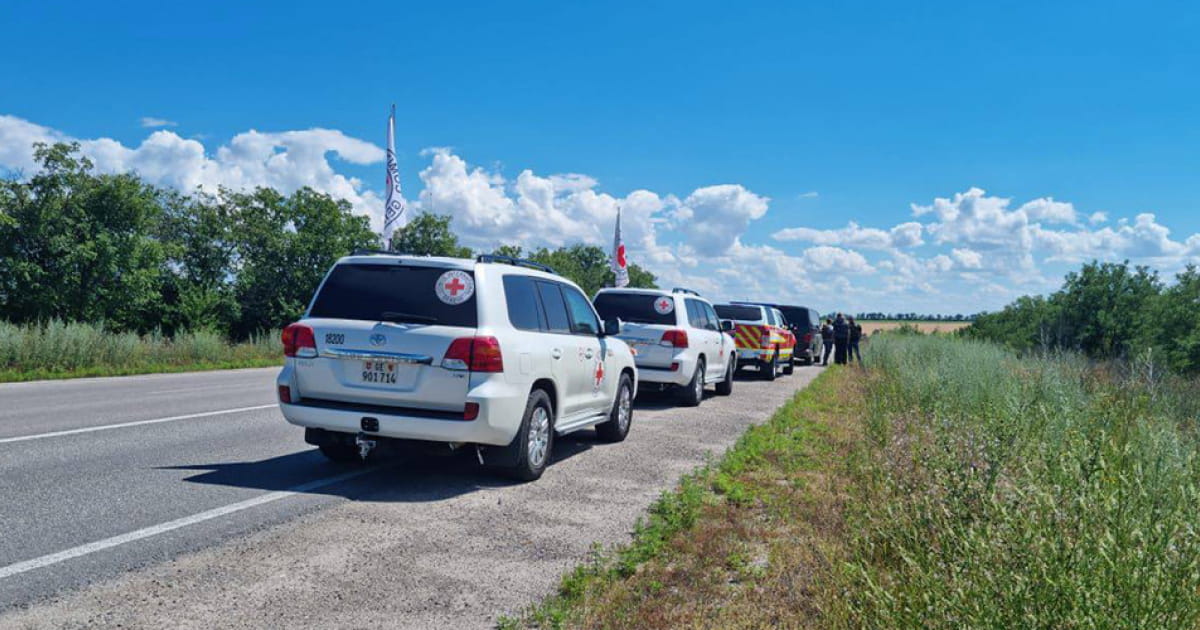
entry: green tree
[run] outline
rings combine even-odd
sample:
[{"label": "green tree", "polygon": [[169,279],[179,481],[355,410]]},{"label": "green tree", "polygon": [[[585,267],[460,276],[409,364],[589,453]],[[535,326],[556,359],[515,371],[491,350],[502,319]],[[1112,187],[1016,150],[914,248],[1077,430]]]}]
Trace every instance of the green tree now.
[{"label": "green tree", "polygon": [[1084,265],[1080,271],[1068,274],[1063,289],[1051,296],[1051,301],[1057,309],[1058,321],[1062,331],[1063,345],[1081,350],[1090,356],[1101,358],[1114,358],[1125,354],[1146,317],[1149,304],[1163,289],[1156,273],[1143,266],[1131,268],[1127,262],[1119,264],[1094,262]]},{"label": "green tree", "polygon": [[1155,360],[1178,372],[1194,374],[1200,371],[1200,290],[1200,273],[1195,266],[1190,265],[1177,276],[1176,283],[1167,288],[1149,304],[1147,316],[1138,336],[1139,346],[1153,348]]},{"label": "green tree", "polygon": [[417,213],[408,223],[393,234],[391,245],[392,251],[405,254],[423,256],[472,257],[472,249],[460,245],[458,238],[450,229],[451,217],[429,213]]},{"label": "green tree", "polygon": [[378,248],[379,242],[366,217],[353,214],[349,203],[305,187],[286,197],[273,189],[261,188],[251,193],[221,192],[221,203],[226,207],[220,211],[235,219],[232,233],[237,237],[234,267],[238,270],[235,293],[242,310],[232,333],[240,337],[282,326],[301,315],[326,272],[336,260],[358,248]]},{"label": "green tree", "polygon": [[166,260],[162,243],[153,237],[163,217],[158,198],[160,192],[133,175],[95,175],[91,162],[78,156],[78,144],[35,145],[35,157],[41,168],[28,182],[5,181],[0,199],[9,218],[0,229],[0,306],[5,318],[18,323],[58,318],[74,321],[101,322],[114,329],[147,331],[156,327],[161,306],[160,287]]},{"label": "green tree", "polygon": [[187,196],[176,192],[163,195],[165,217],[159,237],[166,247],[169,271],[163,281],[162,295],[164,303],[173,307],[163,315],[163,329],[169,331],[202,329],[227,333],[240,317],[240,307],[237,300],[235,260],[239,241],[235,234],[235,217],[231,215],[231,207],[208,195]]},{"label": "green tree", "polygon": [[[545,248],[539,249],[529,255],[528,259],[552,267],[560,274],[576,283],[590,296],[603,287],[612,286],[615,281],[615,274],[611,271],[609,254],[603,248],[592,245],[576,244],[552,250]],[[629,265],[630,287],[645,288],[657,288],[654,275],[635,264]]]}]

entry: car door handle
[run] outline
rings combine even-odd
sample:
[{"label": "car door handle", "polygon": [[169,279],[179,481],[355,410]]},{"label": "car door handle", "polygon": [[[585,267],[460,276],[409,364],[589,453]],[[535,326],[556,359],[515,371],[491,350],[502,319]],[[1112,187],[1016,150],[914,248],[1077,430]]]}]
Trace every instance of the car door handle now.
[{"label": "car door handle", "polygon": [[558,348],[555,348],[551,350],[551,355],[553,359],[560,359],[562,355],[562,351]]},{"label": "car door handle", "polygon": [[590,359],[594,357],[594,352],[592,349],[588,349],[585,353],[585,358]]}]

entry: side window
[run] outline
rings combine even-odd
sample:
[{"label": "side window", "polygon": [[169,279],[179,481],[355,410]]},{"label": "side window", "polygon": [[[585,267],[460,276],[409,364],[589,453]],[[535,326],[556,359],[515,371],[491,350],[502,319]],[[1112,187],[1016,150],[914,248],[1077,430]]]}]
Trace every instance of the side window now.
[{"label": "side window", "polygon": [[719,331],[720,329],[720,319],[716,314],[711,304],[707,303],[701,303],[706,317],[708,321],[708,330]]},{"label": "side window", "polygon": [[571,329],[573,333],[595,335],[600,332],[599,321],[590,303],[582,293],[570,286],[564,286],[560,288],[565,298],[571,322]]},{"label": "side window", "polygon": [[547,331],[559,333],[571,333],[570,321],[564,301],[562,292],[556,283],[538,281],[536,285],[544,308],[547,322]]},{"label": "side window", "polygon": [[515,328],[535,331],[547,329],[545,318],[533,279],[529,277],[507,275],[502,278],[506,298],[509,320]]},{"label": "side window", "polygon": [[787,320],[778,309],[771,309],[777,326],[783,327],[787,327]]},{"label": "side window", "polygon": [[689,325],[694,328],[702,329],[706,328],[707,322],[700,302],[693,299],[685,299],[685,302]]},{"label": "side window", "polygon": [[769,308],[763,307],[764,312],[766,321],[769,325],[778,326],[779,324],[774,310]]}]

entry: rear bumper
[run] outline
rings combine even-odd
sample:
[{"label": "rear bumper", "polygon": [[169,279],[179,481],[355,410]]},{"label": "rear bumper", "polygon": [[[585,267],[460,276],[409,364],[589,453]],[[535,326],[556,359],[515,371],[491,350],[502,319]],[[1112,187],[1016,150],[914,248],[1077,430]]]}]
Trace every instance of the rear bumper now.
[{"label": "rear bumper", "polygon": [[[356,434],[363,431],[363,419],[369,417],[378,420],[378,430],[365,433],[390,438],[455,443],[471,443],[498,446],[509,445],[520,427],[529,393],[510,385],[499,378],[486,380],[470,390],[463,404],[471,402],[479,404],[479,415],[473,420],[464,420],[454,412],[415,410],[396,407],[371,407],[349,403],[340,406],[336,401],[318,401],[281,403],[280,408],[285,419],[290,423],[301,427]],[[287,384],[282,374],[278,384]]]},{"label": "rear bumper", "polygon": [[676,386],[685,386],[689,384],[696,368],[696,360],[678,356],[674,361],[679,364],[675,371],[668,368],[636,364],[639,385]]}]

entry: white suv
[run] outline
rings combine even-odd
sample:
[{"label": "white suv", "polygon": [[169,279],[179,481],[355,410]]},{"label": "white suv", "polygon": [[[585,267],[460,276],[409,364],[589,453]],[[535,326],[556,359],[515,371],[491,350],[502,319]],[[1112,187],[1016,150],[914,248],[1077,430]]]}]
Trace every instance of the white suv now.
[{"label": "white suv", "polygon": [[622,441],[630,428],[637,373],[629,347],[616,337],[618,322],[602,322],[580,288],[542,265],[500,256],[481,256],[476,260],[373,253],[342,258],[330,269],[302,319],[283,330],[286,363],[277,380],[280,408],[288,422],[305,427],[305,439],[335,461],[364,460],[374,447],[414,441],[448,443],[452,449],[473,445],[481,463],[504,467],[521,480],[538,479],[549,460],[555,436],[594,426],[601,440]]},{"label": "white suv", "polygon": [[714,384],[718,395],[731,395],[736,364],[736,347],[733,337],[726,332],[732,329],[732,322],[721,321],[710,302],[693,291],[678,288],[670,291],[654,289],[601,289],[594,298],[596,309],[605,320],[620,320],[622,329],[619,336],[633,347],[641,385],[666,389],[675,389],[683,405],[696,406],[702,402],[705,384]]}]

